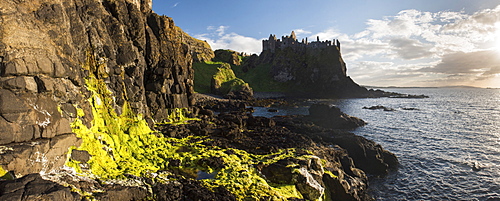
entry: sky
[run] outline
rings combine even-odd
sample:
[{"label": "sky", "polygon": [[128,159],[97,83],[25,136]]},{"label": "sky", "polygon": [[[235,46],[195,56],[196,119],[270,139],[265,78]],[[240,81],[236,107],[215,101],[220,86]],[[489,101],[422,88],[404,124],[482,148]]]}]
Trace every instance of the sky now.
[{"label": "sky", "polygon": [[172,17],[176,25],[195,38],[207,41],[213,49],[230,49],[240,52],[259,54],[262,50],[262,40],[273,34],[279,38],[294,31],[299,41],[303,38],[327,40],[338,39],[341,43],[341,53],[347,65],[347,74],[359,84],[367,86],[429,87],[452,86],[466,86],[500,88],[500,0],[322,0],[301,1],[297,0],[254,0],[250,1],[224,0],[203,1],[199,0],[181,0],[167,1],[153,0],[153,9],[156,13]]}]

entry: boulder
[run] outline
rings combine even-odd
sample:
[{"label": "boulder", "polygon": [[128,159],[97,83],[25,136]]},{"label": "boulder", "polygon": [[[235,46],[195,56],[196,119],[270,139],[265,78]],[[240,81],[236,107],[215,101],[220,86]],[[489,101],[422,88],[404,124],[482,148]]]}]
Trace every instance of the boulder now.
[{"label": "boulder", "polygon": [[112,185],[108,185],[110,186],[105,186],[105,188],[104,192],[100,193],[96,193],[94,196],[96,200],[105,201],[126,201],[141,200],[145,200],[148,195],[148,191],[144,187],[136,186],[132,186]]},{"label": "boulder", "polygon": [[363,107],[363,109],[375,110],[379,110],[380,109],[386,111],[395,111],[395,109],[379,105],[375,106],[367,107]]},{"label": "boulder", "polygon": [[274,163],[261,167],[261,172],[269,182],[280,184],[294,184],[303,197],[308,200],[316,200],[323,196],[325,189],[322,180],[324,172],[323,166],[320,159],[317,157],[312,156],[312,157],[305,159],[289,158],[280,160]]},{"label": "boulder", "polygon": [[213,59],[213,61],[219,62],[223,62],[228,63],[232,65],[240,65],[241,63],[240,59],[237,52],[231,50],[227,50],[219,49],[214,51],[215,56]]},{"label": "boulder", "polygon": [[399,164],[396,156],[388,151],[384,149],[378,144],[372,141],[360,136],[350,133],[344,133],[342,134],[332,135],[330,140],[334,143],[347,150],[347,151],[354,162],[355,166],[369,174],[380,175],[386,175],[389,169],[397,168],[398,164]]},{"label": "boulder", "polygon": [[314,178],[307,170],[307,169],[303,167],[299,169],[298,168],[297,177],[297,183],[295,184],[299,192],[303,195],[305,199],[312,200],[316,200],[320,198],[323,194],[325,190],[323,186],[316,180]]},{"label": "boulder", "polygon": [[283,159],[269,165],[265,166],[261,169],[262,174],[264,175],[267,180],[277,184],[291,184],[293,181],[292,169],[286,166],[290,165],[294,163],[292,161]]},{"label": "boulder", "polygon": [[217,68],[217,72],[212,76],[211,83],[211,89],[212,93],[225,96],[226,98],[246,100],[253,100],[253,89],[246,82],[241,79],[236,77],[231,67],[228,63],[224,63],[219,67]]},{"label": "boulder", "polygon": [[50,200],[78,201],[82,199],[79,194],[71,191],[70,187],[65,187],[61,185],[51,181],[45,180],[38,174],[30,174],[16,180],[6,181],[0,182],[0,200],[17,201],[27,201]]},{"label": "boulder", "polygon": [[188,200],[213,200],[228,201],[232,201],[236,200],[235,196],[225,189],[220,187],[216,188],[210,190],[202,185],[201,182],[182,178],[178,178],[180,179],[173,180],[163,183],[159,183],[154,186],[152,190],[155,195],[155,200],[162,201]]},{"label": "boulder", "polygon": [[364,121],[356,117],[353,117],[341,112],[339,108],[322,103],[312,105],[309,109],[309,116],[306,118],[312,121],[316,124],[327,128],[340,129],[353,129],[367,124]]},{"label": "boulder", "polygon": [[81,143],[81,139],[77,138],[75,134],[66,134],[64,135],[60,135],[50,139],[43,139],[34,141],[30,143],[16,143],[5,145],[7,149],[6,151],[0,152],[0,164],[8,171],[13,171],[16,175],[20,175],[22,176],[35,173],[45,172],[49,172],[53,170],[56,170],[62,167],[66,161],[66,157],[69,147],[74,146],[79,146]]}]

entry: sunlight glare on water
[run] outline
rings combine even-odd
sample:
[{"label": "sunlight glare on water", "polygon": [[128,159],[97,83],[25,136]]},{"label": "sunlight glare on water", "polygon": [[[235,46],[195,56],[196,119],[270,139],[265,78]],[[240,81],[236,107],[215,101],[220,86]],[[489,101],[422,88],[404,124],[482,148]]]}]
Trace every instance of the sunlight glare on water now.
[{"label": "sunlight glare on water", "polygon": [[[477,200],[500,199],[500,124],[500,89],[484,89],[422,88],[420,89],[385,89],[385,90],[411,94],[425,94],[431,97],[427,99],[393,99],[389,98],[369,99],[351,99],[331,101],[348,114],[359,117],[368,122],[367,126],[354,130],[356,134],[364,136],[379,143],[384,147],[397,155],[401,164],[399,169],[385,178],[371,180],[370,189],[373,195],[379,200]],[[380,110],[362,110],[363,106],[381,105],[397,109],[393,113]],[[401,109],[410,107],[418,109],[409,111]]]}]

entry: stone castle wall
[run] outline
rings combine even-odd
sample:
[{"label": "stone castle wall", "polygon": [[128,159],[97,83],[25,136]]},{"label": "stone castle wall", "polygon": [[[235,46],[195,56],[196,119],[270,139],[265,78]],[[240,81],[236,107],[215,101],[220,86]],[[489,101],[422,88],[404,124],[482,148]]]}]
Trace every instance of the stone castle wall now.
[{"label": "stone castle wall", "polygon": [[287,83],[292,91],[287,92],[294,95],[306,97],[331,98],[360,97],[366,96],[367,92],[366,88],[361,87],[348,77],[346,64],[343,60],[340,50],[340,43],[338,40],[328,41],[320,41],[319,37],[314,41],[310,42],[307,38],[299,42],[295,34],[292,30],[291,36],[282,36],[280,40],[274,35],[270,35],[269,39],[263,41],[263,50],[259,57],[260,64],[267,64],[271,65],[271,75],[275,81]]},{"label": "stone castle wall", "polygon": [[277,39],[276,35],[271,34],[267,40],[263,40],[263,51],[270,51],[274,53],[277,49],[282,50],[290,46],[292,49],[317,48],[336,48],[340,52],[340,42],[335,39],[332,41],[327,40],[325,41],[320,41],[319,36],[318,36],[316,41],[308,42],[308,38],[302,39],[301,43],[297,39],[294,31],[293,30],[290,36],[282,36],[282,39]]}]

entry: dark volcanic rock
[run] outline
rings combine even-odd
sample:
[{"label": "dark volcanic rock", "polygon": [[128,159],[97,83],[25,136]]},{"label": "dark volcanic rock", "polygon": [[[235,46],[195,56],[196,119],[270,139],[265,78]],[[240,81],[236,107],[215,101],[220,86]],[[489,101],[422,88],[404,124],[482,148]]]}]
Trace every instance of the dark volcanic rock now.
[{"label": "dark volcanic rock", "polygon": [[109,185],[104,188],[104,192],[100,193],[97,193],[94,195],[97,200],[104,201],[128,201],[143,200],[147,198],[148,192],[144,187],[132,187],[117,185]]},{"label": "dark volcanic rock", "polygon": [[253,89],[248,85],[243,85],[240,90],[234,91],[230,91],[228,94],[224,95],[225,98],[243,100],[253,100]]},{"label": "dark volcanic rock", "polygon": [[313,104],[309,109],[309,115],[306,119],[313,121],[316,124],[327,128],[342,129],[351,129],[366,125],[364,121],[356,117],[350,116],[340,111],[340,109],[334,106],[331,106],[327,104]]},{"label": "dark volcanic rock", "polygon": [[303,134],[315,141],[327,144],[334,144],[339,146],[347,151],[349,157],[353,160],[355,167],[360,169],[369,174],[378,175],[386,175],[390,169],[398,168],[397,167],[399,163],[395,155],[384,149],[378,144],[363,137],[355,135],[355,134],[339,130],[332,129],[328,129],[324,127],[320,127],[306,122],[298,118],[288,117],[275,117],[274,120],[276,120],[278,126],[284,126],[294,132]]},{"label": "dark volcanic rock", "polygon": [[81,162],[85,163],[89,161],[91,157],[91,156],[87,151],[77,150],[72,150],[71,155],[71,159]]},{"label": "dark volcanic rock", "polygon": [[153,188],[153,192],[155,195],[155,200],[160,201],[171,201],[194,200],[209,200],[232,201],[237,199],[230,192],[223,188],[216,188],[212,190],[202,186],[199,181],[190,180],[181,178],[181,179],[172,180],[166,183],[162,183],[156,184]]},{"label": "dark volcanic rock", "polygon": [[389,169],[398,167],[398,161],[395,155],[382,148],[379,144],[367,139],[360,136],[357,136],[351,133],[345,133],[341,135],[333,135],[331,138],[331,142],[332,142],[347,150],[350,156],[353,160],[356,166],[364,171],[369,174],[380,175],[386,175]]},{"label": "dark volcanic rock", "polygon": [[380,109],[386,111],[395,111],[395,109],[379,105],[378,106],[364,107],[363,108],[363,109],[376,110]]},{"label": "dark volcanic rock", "polygon": [[237,52],[230,50],[225,50],[219,49],[214,51],[215,55],[216,56],[212,59],[215,61],[219,62],[223,62],[228,63],[232,65],[240,65],[240,59]]},{"label": "dark volcanic rock", "polygon": [[0,200],[18,201],[35,200],[54,200],[77,201],[81,200],[80,196],[76,193],[71,191],[71,189],[58,184],[54,182],[45,180],[38,174],[31,174],[15,180],[10,181],[6,181],[0,182]]}]

